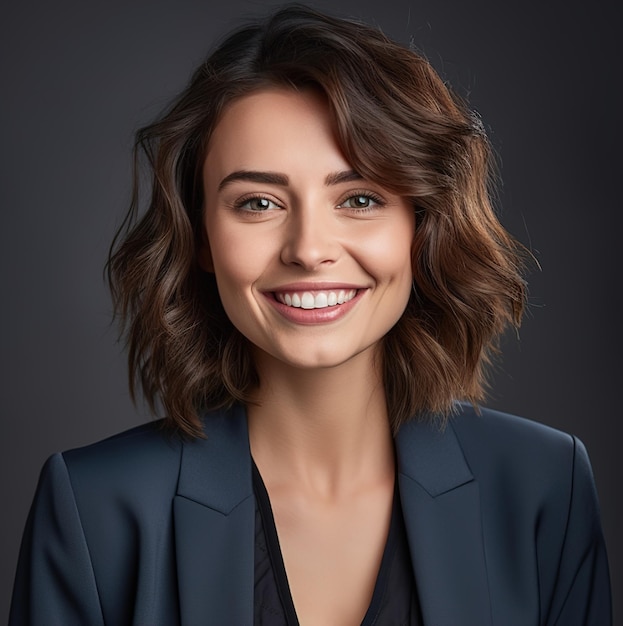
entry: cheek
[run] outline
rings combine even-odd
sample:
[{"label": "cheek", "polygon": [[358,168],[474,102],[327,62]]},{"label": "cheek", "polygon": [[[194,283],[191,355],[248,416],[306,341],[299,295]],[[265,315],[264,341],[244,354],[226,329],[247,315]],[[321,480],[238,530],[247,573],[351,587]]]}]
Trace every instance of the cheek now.
[{"label": "cheek", "polygon": [[221,240],[218,245],[212,247],[212,255],[214,270],[218,286],[220,291],[227,290],[235,293],[243,290],[244,288],[252,279],[250,272],[251,267],[248,261],[248,256],[243,253],[239,253],[234,245],[227,245],[226,241]]},{"label": "cheek", "polygon": [[249,288],[259,278],[269,262],[270,252],[262,240],[254,235],[251,228],[228,228],[222,225],[208,223],[209,240],[214,271],[224,305],[229,301],[241,301]]},{"label": "cheek", "polygon": [[415,221],[415,215],[410,207],[405,207],[405,211],[403,215],[403,219],[391,235],[391,241],[388,248],[389,252],[388,257],[392,257],[392,262],[399,268],[408,281],[410,285],[413,279],[413,273],[412,254],[415,231],[416,226]]},{"label": "cheek", "polygon": [[212,247],[213,269],[221,302],[227,316],[231,322],[242,334],[246,336],[245,330],[247,325],[246,320],[248,316],[248,298],[245,297],[253,280],[247,258],[244,254],[239,254],[232,245],[228,246],[224,240],[219,240],[218,244]]},{"label": "cheek", "polygon": [[389,282],[405,282],[410,290],[412,278],[412,247],[414,222],[406,219],[386,228],[378,228],[374,234],[363,241],[360,249],[362,257],[366,262],[371,273],[376,274],[379,279]]}]

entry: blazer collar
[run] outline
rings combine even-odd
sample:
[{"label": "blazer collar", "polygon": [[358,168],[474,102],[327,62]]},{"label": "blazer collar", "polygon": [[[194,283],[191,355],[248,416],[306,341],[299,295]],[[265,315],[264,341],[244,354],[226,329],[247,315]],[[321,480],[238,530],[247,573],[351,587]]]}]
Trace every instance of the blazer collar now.
[{"label": "blazer collar", "polygon": [[409,422],[401,428],[396,438],[401,503],[424,623],[439,626],[454,626],[458,624],[475,624],[489,626],[492,622],[488,581],[483,539],[479,489],[464,456],[451,423],[444,429],[440,429],[433,420]]},{"label": "blazer collar", "polygon": [[[237,406],[230,410],[212,413],[203,421],[206,438],[183,444],[178,490],[174,502],[174,521],[181,624],[232,623],[250,626],[253,622],[255,501],[251,482],[251,462],[245,409]],[[396,437],[396,444],[401,502],[424,623],[436,626],[455,626],[460,623],[490,626],[492,622],[478,488],[451,424],[442,431],[431,421],[412,421],[403,426]]]}]

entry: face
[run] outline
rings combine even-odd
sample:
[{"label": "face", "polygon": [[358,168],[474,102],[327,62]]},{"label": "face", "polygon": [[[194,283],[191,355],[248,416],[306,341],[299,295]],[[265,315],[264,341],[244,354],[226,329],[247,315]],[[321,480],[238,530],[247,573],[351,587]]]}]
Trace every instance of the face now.
[{"label": "face", "polygon": [[274,88],[253,93],[229,105],[211,136],[204,167],[205,237],[199,260],[204,270],[214,272],[223,306],[232,323],[253,345],[257,359],[276,359],[295,368],[323,368],[339,366],[355,358],[372,358],[377,345],[403,313],[410,294],[412,279],[410,250],[415,226],[413,209],[406,200],[359,176],[345,159],[337,143],[327,103],[321,93]]}]

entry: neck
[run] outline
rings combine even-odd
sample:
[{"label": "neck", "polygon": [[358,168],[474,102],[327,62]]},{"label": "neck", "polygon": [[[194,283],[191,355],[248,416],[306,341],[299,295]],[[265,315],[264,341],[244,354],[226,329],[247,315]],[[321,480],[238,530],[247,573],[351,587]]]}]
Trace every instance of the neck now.
[{"label": "neck", "polygon": [[292,368],[262,353],[256,360],[261,382],[254,403],[248,407],[250,441],[253,456],[267,482],[290,482],[328,495],[356,488],[371,481],[384,480],[394,472],[394,453],[381,374],[371,354],[363,353],[338,367],[305,370]]}]

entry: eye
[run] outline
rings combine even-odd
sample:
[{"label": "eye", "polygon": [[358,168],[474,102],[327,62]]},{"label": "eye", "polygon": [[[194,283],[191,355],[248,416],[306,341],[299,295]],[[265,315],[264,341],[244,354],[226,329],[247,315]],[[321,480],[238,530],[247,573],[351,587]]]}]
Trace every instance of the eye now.
[{"label": "eye", "polygon": [[379,196],[369,193],[357,193],[348,197],[338,205],[338,208],[346,208],[358,210],[363,210],[372,208],[376,206],[382,206],[384,203]]},{"label": "eye", "polygon": [[237,210],[255,212],[262,212],[282,208],[271,200],[263,196],[244,197],[234,205]]}]

